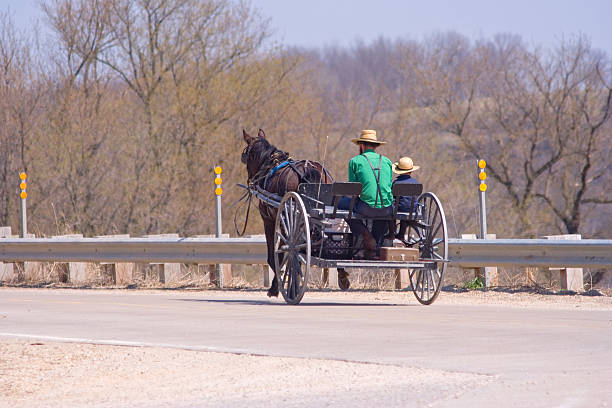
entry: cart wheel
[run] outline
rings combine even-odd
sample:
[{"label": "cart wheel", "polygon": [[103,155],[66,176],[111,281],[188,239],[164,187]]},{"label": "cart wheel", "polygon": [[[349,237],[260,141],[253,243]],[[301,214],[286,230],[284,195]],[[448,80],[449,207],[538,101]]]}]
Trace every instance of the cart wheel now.
[{"label": "cart wheel", "polygon": [[348,273],[343,269],[345,268],[338,268],[338,285],[341,290],[346,291],[350,288],[350,281],[348,277]]},{"label": "cart wheel", "polygon": [[446,263],[448,251],[448,240],[445,216],[442,206],[438,198],[432,193],[427,192],[423,194],[418,198],[418,202],[422,211],[421,226],[415,229],[419,235],[419,257],[421,261],[434,261],[430,268],[420,269],[411,269],[409,274],[412,289],[418,301],[423,304],[427,305],[433,303],[440,291],[444,274],[446,269]]},{"label": "cart wheel", "polygon": [[279,207],[275,225],[275,266],[279,283],[279,288],[286,302],[290,304],[299,304],[307,288],[307,284],[310,271],[311,247],[309,221],[306,215],[306,210],[302,200],[296,192],[288,192],[283,198]]},{"label": "cart wheel", "polygon": [[408,225],[404,234],[403,239],[404,244],[408,247],[415,247],[420,243],[422,239],[420,231],[417,227],[412,225]]}]

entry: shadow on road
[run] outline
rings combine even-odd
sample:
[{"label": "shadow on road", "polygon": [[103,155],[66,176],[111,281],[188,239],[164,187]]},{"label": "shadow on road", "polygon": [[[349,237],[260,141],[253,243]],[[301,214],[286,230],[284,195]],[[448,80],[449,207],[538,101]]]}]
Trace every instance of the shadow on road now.
[{"label": "shadow on road", "polygon": [[255,305],[268,306],[284,306],[291,307],[289,306],[308,307],[325,307],[329,306],[338,307],[380,307],[382,306],[387,307],[391,306],[395,307],[420,306],[416,304],[384,303],[376,303],[334,302],[310,302],[306,300],[298,305],[289,305],[285,303],[261,300],[263,301],[251,300],[229,299],[170,299],[175,301],[190,302],[203,302],[210,303],[233,304]]}]

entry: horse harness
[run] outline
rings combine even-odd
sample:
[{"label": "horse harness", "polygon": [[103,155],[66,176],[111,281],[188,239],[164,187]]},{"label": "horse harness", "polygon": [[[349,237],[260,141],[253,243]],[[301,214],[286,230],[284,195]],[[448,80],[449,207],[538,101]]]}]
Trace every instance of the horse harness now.
[{"label": "horse harness", "polygon": [[[301,172],[298,168],[299,164],[304,163],[304,169],[307,169],[311,162],[307,160],[294,161],[290,156],[282,162],[279,157],[274,154],[273,153],[274,167],[270,169],[260,169],[252,178],[248,179],[247,184],[251,187],[260,183],[260,187],[266,190],[268,186],[268,183],[276,173],[286,167],[290,167],[298,176],[300,183],[304,181],[309,182],[304,173]],[[246,198],[248,203],[247,206],[247,211],[243,229],[241,233],[238,230],[236,217],[237,211],[234,216],[234,224],[236,231],[239,236],[243,236],[246,230],[246,226],[248,222],[252,197],[251,191],[247,191],[234,205],[242,201]],[[323,171],[327,177],[332,178],[327,169],[322,167]]]}]

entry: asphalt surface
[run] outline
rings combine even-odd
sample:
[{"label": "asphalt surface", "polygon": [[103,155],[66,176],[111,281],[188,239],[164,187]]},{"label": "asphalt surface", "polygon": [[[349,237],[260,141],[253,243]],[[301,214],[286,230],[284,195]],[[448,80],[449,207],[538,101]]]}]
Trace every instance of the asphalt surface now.
[{"label": "asphalt surface", "polygon": [[363,362],[485,375],[492,380],[473,392],[463,396],[457,406],[497,405],[502,406],[612,406],[612,311],[576,308],[514,307],[506,305],[452,304],[438,302],[431,306],[421,306],[404,293],[386,300],[384,295],[352,296],[341,293],[307,293],[299,306],[287,306],[280,300],[268,300],[262,292],[194,292],[158,291],[154,292],[9,289],[0,289],[0,338],[143,346],[167,347],[260,355]]}]

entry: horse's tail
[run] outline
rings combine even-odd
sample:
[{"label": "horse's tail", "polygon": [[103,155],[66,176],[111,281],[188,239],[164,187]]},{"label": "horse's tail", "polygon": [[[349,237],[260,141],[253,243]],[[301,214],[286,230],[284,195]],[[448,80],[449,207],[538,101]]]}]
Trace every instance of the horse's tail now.
[{"label": "horse's tail", "polygon": [[304,178],[310,183],[319,183],[323,180],[322,179],[321,171],[313,167],[309,167],[305,169],[305,171]]},{"label": "horse's tail", "polygon": [[304,180],[310,183],[328,183],[333,180],[330,175],[327,171],[320,163],[316,162],[307,162],[304,169]]}]

